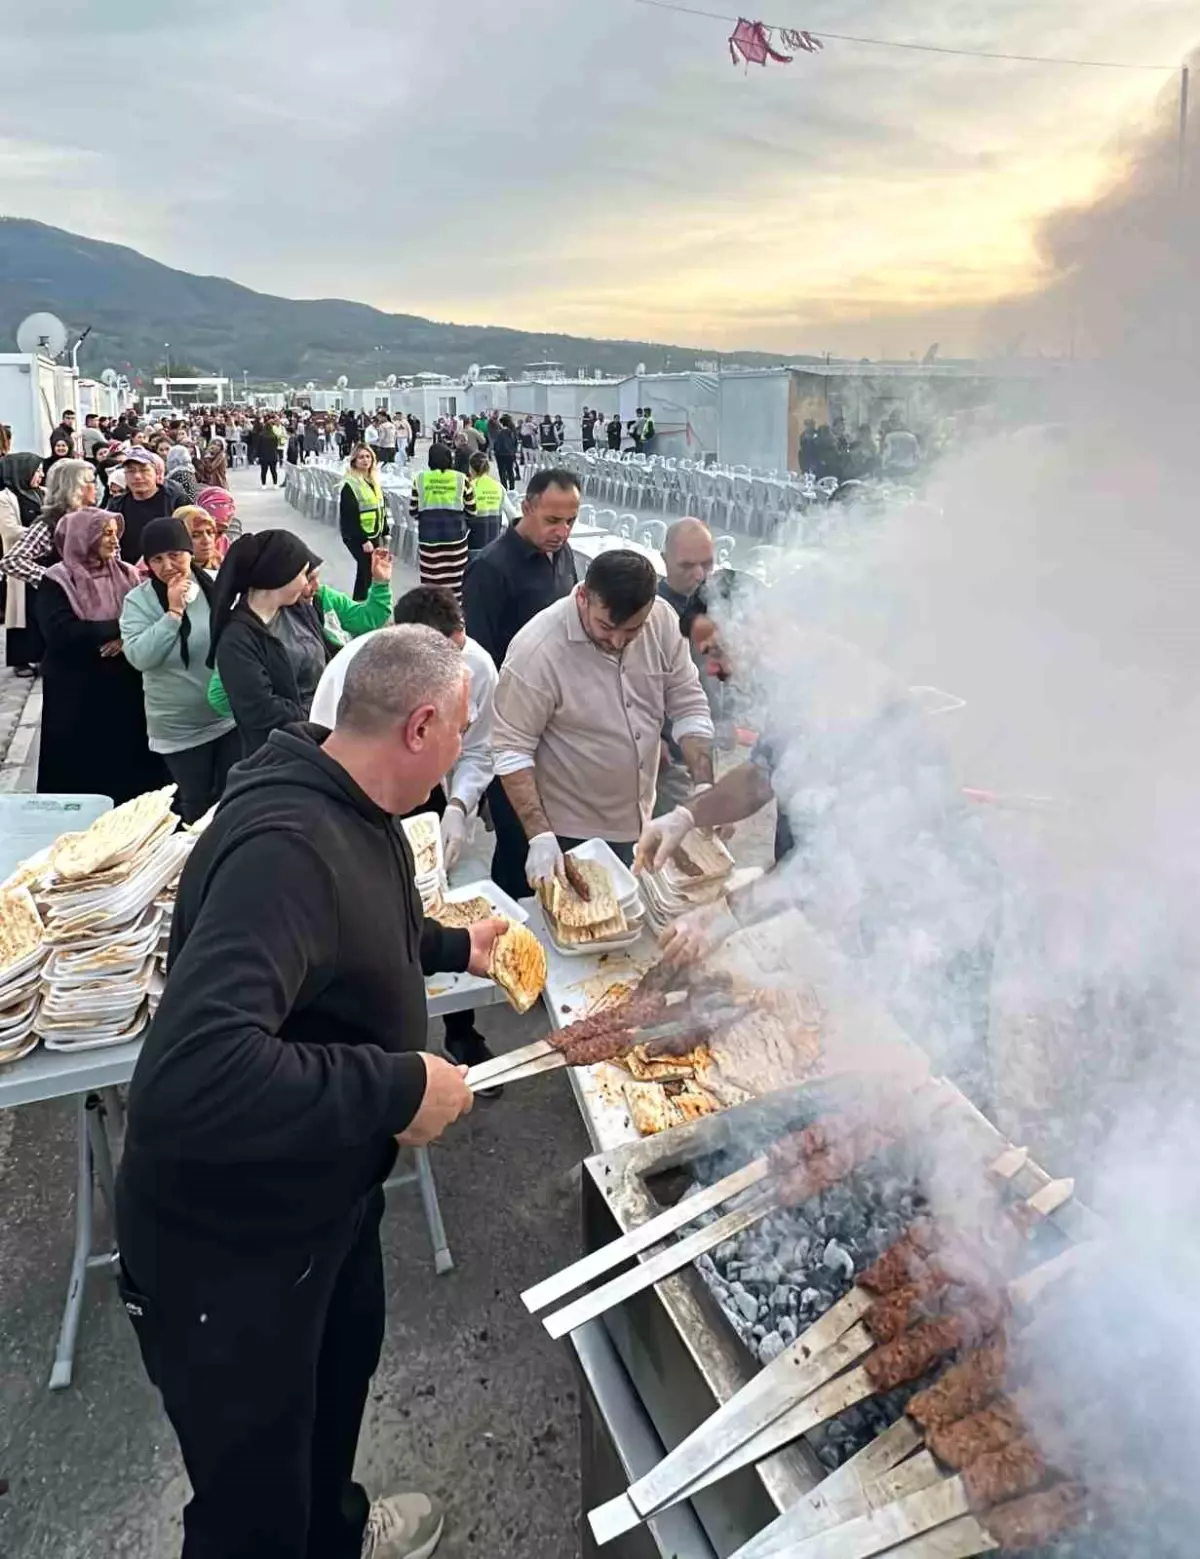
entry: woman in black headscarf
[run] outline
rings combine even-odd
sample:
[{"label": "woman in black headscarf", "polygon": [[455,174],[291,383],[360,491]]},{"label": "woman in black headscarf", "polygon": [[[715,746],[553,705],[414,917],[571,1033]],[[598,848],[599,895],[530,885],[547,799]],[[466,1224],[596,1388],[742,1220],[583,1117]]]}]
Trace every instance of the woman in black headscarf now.
[{"label": "woman in black headscarf", "polygon": [[333,649],[325,639],[316,609],[304,599],[308,573],[321,562],[298,537],[285,530],[269,530],[243,535],[230,548],[217,575],[211,599],[211,646],[207,663],[216,668],[241,736],[243,753],[247,757],[266,741],[272,730],[306,720],[318,682]]},{"label": "woman in black headscarf", "polygon": [[[37,454],[24,452],[6,454],[0,460],[0,545],[6,555],[15,547],[31,524],[38,519],[42,506],[43,461]],[[20,675],[32,678],[36,661],[40,659],[42,646],[39,632],[28,616],[25,585],[19,581],[5,582],[4,620],[6,629],[5,662]]]}]

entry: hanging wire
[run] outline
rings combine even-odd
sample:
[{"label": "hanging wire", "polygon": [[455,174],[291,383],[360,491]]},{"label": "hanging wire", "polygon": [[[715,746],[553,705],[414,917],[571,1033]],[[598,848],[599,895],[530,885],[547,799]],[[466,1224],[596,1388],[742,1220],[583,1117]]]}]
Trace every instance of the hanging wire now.
[{"label": "hanging wire", "polygon": [[[820,29],[807,29],[807,35],[815,40],[832,40],[857,45],[989,60],[1068,66],[1088,68],[1170,73],[1178,73],[1180,66],[1108,60],[1094,60],[970,49],[851,35]],[[678,3],[674,0],[634,0],[637,4],[735,25],[741,18],[709,11]],[[790,29],[782,24],[764,23],[771,31],[782,33]]]}]

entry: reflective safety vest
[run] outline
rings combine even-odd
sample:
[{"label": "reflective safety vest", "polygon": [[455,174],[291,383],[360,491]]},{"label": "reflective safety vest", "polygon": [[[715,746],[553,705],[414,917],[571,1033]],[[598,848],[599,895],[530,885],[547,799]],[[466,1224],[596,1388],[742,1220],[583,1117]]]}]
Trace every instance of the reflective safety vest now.
[{"label": "reflective safety vest", "polygon": [[445,471],[423,470],[415,477],[419,512],[437,511],[462,512],[466,479],[461,473],[451,470]]},{"label": "reflective safety vest", "polygon": [[354,493],[359,506],[360,525],[365,538],[374,539],[384,532],[387,522],[386,504],[380,488],[367,481],[360,473],[351,470],[346,473],[345,481]]},{"label": "reflective safety vest", "polygon": [[476,514],[479,518],[497,516],[502,513],[505,490],[499,481],[486,473],[474,478],[474,487]]}]

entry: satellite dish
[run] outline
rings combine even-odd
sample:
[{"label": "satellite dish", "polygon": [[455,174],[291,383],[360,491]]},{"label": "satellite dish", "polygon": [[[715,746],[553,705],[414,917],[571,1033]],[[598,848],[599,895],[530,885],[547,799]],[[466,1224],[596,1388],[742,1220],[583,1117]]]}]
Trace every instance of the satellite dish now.
[{"label": "satellite dish", "polygon": [[472,364],[468,369],[465,378],[465,384],[470,387],[477,382],[480,374],[480,366],[477,364]]},{"label": "satellite dish", "polygon": [[343,389],[347,388],[349,382],[347,376],[343,374],[337,379],[336,383],[338,389]]},{"label": "satellite dish", "polygon": [[316,388],[315,381],[308,381],[306,384],[306,390],[310,392],[314,391]]},{"label": "satellite dish", "polygon": [[38,312],[27,316],[18,327],[16,338],[18,350],[26,354],[39,354],[53,358],[57,357],[66,347],[68,336],[66,327],[58,317],[48,312]]},{"label": "satellite dish", "polygon": [[118,376],[115,370],[111,368],[106,368],[101,375],[101,379],[102,383],[111,388],[117,384],[118,380]]},{"label": "satellite dish", "polygon": [[386,381],[386,385],[389,389],[395,387],[397,383],[397,375],[393,373],[388,375]]},{"label": "satellite dish", "polygon": [[646,373],[646,365],[643,363],[639,363],[636,368],[635,372],[638,377],[643,377]]}]

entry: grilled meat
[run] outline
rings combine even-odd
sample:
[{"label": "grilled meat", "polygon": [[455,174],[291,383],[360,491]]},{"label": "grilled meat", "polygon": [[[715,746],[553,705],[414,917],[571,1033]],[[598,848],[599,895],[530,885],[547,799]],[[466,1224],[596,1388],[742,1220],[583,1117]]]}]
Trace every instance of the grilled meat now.
[{"label": "grilled meat", "polygon": [[1046,1491],[1029,1495],[998,1506],[986,1513],[985,1524],[988,1531],[1003,1550],[1015,1552],[1038,1547],[1081,1522],[1086,1512],[1086,1492],[1078,1483],[1063,1482]]},{"label": "grilled meat", "polygon": [[863,1366],[876,1391],[884,1392],[918,1379],[942,1356],[961,1345],[966,1327],[960,1316],[949,1316],[939,1319],[920,1323],[907,1331],[894,1341],[875,1349],[866,1359]]},{"label": "grilled meat", "polygon": [[929,1429],[926,1434],[926,1444],[939,1460],[955,1470],[961,1469],[983,1455],[1000,1449],[1025,1435],[1024,1425],[1016,1405],[1002,1397],[992,1405],[954,1423]]},{"label": "grilled meat", "polygon": [[797,1206],[824,1190],[836,1184],[887,1144],[890,1139],[875,1127],[868,1124],[851,1127],[845,1135],[832,1138],[830,1147],[816,1152],[808,1159],[783,1172],[777,1182],[776,1193],[781,1206]]},{"label": "grilled meat", "polygon": [[1042,1454],[1031,1439],[1024,1437],[1011,1442],[999,1449],[980,1455],[962,1469],[961,1474],[972,1508],[981,1510],[1035,1490],[1046,1479],[1048,1468]]},{"label": "grilled meat", "polygon": [[900,1238],[858,1277],[858,1285],[872,1293],[886,1294],[915,1282],[919,1283],[931,1276],[933,1272],[926,1258],[937,1247],[937,1235],[935,1227],[930,1220],[917,1220]]},{"label": "grilled meat", "polygon": [[946,1280],[927,1275],[923,1280],[904,1285],[875,1300],[865,1318],[865,1323],[874,1341],[878,1344],[892,1342],[911,1326],[936,1314],[937,1298]]},{"label": "grilled meat", "polygon": [[1006,1370],[1006,1343],[1002,1335],[970,1353],[949,1369],[935,1384],[914,1396],[907,1405],[907,1414],[927,1431],[947,1426],[979,1410],[1003,1389]]}]

